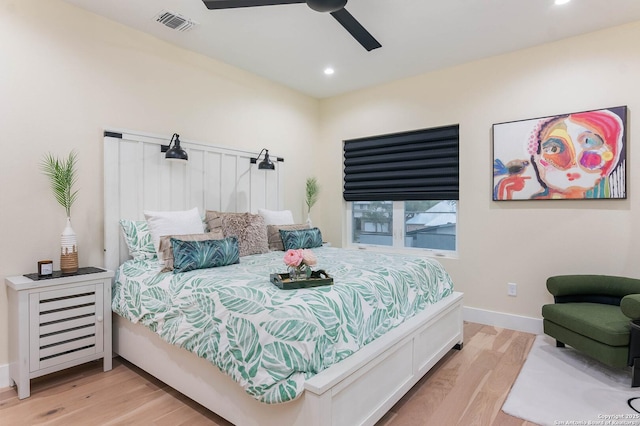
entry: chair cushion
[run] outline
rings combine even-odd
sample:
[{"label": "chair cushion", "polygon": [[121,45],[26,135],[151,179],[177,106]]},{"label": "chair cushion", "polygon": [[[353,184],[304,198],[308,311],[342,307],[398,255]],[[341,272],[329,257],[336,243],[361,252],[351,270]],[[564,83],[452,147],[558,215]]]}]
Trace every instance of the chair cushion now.
[{"label": "chair cushion", "polygon": [[542,315],[544,319],[560,325],[579,334],[611,346],[628,346],[630,333],[629,318],[623,314],[619,306],[593,303],[561,303],[544,305],[542,309]]},{"label": "chair cushion", "polygon": [[544,333],[603,363],[615,368],[624,368],[628,366],[629,346],[610,346],[567,329],[555,323],[545,319],[543,322],[544,329]]}]

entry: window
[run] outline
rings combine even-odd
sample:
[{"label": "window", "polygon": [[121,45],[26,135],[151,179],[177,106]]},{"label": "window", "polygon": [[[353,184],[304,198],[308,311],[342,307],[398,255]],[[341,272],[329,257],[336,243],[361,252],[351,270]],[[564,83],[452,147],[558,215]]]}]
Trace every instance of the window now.
[{"label": "window", "polygon": [[400,248],[413,248],[443,251],[456,251],[457,200],[419,200],[417,201],[360,201],[352,202],[350,212],[350,244],[373,245]]},{"label": "window", "polygon": [[354,244],[401,248],[427,249],[441,251],[456,251],[458,191],[458,125],[345,141],[344,146],[344,199],[348,202],[349,244]]}]

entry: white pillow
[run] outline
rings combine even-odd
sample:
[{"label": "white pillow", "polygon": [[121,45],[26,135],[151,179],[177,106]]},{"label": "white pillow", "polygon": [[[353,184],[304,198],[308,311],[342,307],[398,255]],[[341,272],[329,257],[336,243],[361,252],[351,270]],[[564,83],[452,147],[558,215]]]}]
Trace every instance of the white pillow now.
[{"label": "white pillow", "polygon": [[290,210],[286,210],[276,211],[264,209],[258,209],[258,213],[263,217],[266,225],[290,225],[294,224],[294,221],[292,213]]},{"label": "white pillow", "polygon": [[162,253],[159,249],[160,240],[162,236],[173,235],[199,234],[204,233],[204,228],[203,223],[197,208],[185,211],[145,211],[143,212],[148,224],[154,246],[158,255],[158,259],[163,262]]}]

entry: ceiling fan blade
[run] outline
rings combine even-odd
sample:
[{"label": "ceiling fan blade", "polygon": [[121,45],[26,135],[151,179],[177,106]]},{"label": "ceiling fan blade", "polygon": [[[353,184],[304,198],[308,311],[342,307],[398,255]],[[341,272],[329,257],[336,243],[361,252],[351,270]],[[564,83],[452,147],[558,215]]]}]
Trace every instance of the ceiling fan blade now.
[{"label": "ceiling fan blade", "polygon": [[343,8],[339,10],[331,13],[331,14],[354,38],[368,51],[381,47],[381,45],[357,20],[345,9]]},{"label": "ceiling fan blade", "polygon": [[304,0],[202,0],[205,5],[208,9],[224,9],[248,7],[263,6],[286,4],[305,3],[307,2]]}]

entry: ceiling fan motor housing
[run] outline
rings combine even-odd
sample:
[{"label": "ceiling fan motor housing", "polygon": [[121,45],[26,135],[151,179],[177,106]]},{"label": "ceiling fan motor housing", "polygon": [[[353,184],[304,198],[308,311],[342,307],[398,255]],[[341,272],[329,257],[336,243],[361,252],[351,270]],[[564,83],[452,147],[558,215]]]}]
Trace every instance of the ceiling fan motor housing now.
[{"label": "ceiling fan motor housing", "polygon": [[348,0],[306,0],[307,5],[312,9],[319,12],[334,12],[344,8]]}]

